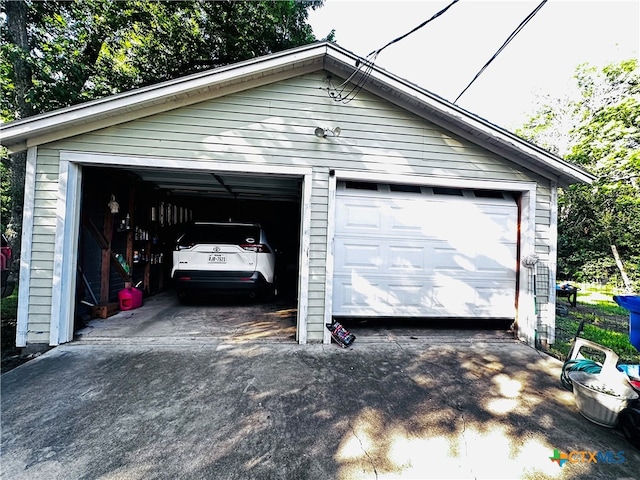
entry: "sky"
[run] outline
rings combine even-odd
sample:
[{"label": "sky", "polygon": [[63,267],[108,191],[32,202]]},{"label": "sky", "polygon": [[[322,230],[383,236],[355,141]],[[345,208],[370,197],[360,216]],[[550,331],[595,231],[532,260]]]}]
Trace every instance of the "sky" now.
[{"label": "sky", "polygon": [[[563,98],[575,84],[572,78],[578,65],[585,63],[598,67],[625,59],[638,58],[640,49],[640,0],[549,0],[544,5],[458,101],[458,105],[504,128],[514,130],[532,116],[543,95]],[[525,17],[535,9],[541,0],[460,0],[445,13],[416,32],[382,51],[376,60],[377,65],[450,101],[454,101],[481,68],[494,54]],[[334,28],[337,45],[363,57],[409,31],[448,5],[451,0],[396,1],[356,0],[325,0],[324,6],[310,13],[309,21],[317,38],[324,38]]]}]

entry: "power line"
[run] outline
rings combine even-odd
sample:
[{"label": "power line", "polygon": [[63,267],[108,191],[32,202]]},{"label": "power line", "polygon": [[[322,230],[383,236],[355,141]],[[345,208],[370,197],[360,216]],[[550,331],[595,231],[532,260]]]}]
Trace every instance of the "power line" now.
[{"label": "power line", "polygon": [[[460,0],[452,0],[451,3],[439,11],[430,18],[406,33],[389,42],[382,47],[369,53],[366,58],[357,61],[355,70],[343,83],[334,88],[330,81],[327,89],[329,96],[336,101],[346,104],[353,100],[364,86],[370,75],[374,67],[376,59],[380,52],[392,44],[396,43],[422,28],[429,23],[445,13],[450,8]],[[345,94],[346,86],[359,75],[359,77],[355,85]]]},{"label": "power line", "polygon": [[450,4],[435,14],[429,19],[423,22],[410,31],[395,39],[389,42],[385,45],[377,50],[372,51],[366,58],[374,54],[379,54],[383,50],[389,46],[403,39],[422,28],[429,23],[437,18],[443,14],[456,3],[460,0],[453,0]]},{"label": "power line", "polygon": [[458,96],[453,103],[455,105],[460,98],[471,86],[484,71],[495,59],[513,39],[536,14],[543,7],[547,0],[543,0],[516,28],[502,45],[485,64],[478,72],[471,81]]}]

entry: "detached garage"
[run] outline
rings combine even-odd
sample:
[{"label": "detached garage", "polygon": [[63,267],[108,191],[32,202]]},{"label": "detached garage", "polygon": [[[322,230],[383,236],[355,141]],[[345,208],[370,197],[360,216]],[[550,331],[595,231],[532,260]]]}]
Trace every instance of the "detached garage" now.
[{"label": "detached garage", "polygon": [[[490,123],[374,65],[369,72],[353,73],[363,60],[332,43],[318,43],[208,71],[3,125],[2,142],[11,152],[28,152],[20,278],[17,345],[38,344],[56,345],[73,340],[78,285],[97,271],[100,300],[111,301],[121,282],[136,280],[148,296],[171,287],[165,275],[168,251],[159,247],[180,225],[193,221],[251,220],[256,214],[281,234],[287,246],[297,307],[297,342],[330,342],[325,324],[337,317],[508,319],[515,321],[521,339],[554,342],[557,188],[594,179],[590,174]],[[345,104],[334,88],[348,78],[364,88]],[[118,227],[126,217],[137,229],[118,240]],[[100,262],[85,262],[93,241],[102,250]],[[121,204],[119,213],[104,211],[112,196]],[[115,260],[118,247],[126,252],[122,262]],[[539,261],[531,268],[523,260],[535,257]],[[134,264],[142,258],[149,266],[136,269]]]}]

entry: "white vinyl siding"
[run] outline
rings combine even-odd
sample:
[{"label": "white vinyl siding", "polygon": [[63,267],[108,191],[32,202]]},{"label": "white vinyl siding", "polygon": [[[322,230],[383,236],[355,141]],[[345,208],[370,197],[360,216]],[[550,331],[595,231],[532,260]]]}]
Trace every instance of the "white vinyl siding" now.
[{"label": "white vinyl siding", "polygon": [[552,225],[552,194],[550,181],[539,179],[538,184],[535,229],[536,229],[535,252],[539,257],[539,263],[536,269],[540,283],[539,288],[536,288],[536,302],[538,306],[538,321],[537,330],[542,341],[549,341],[553,343],[555,336],[555,290],[555,276],[556,272],[555,263],[557,259],[555,254],[557,238],[556,231],[558,225]]},{"label": "white vinyl siding", "polygon": [[[58,165],[60,150],[146,157],[176,159],[216,165],[225,163],[306,167],[313,168],[309,256],[309,299],[307,321],[309,342],[323,339],[326,273],[329,173],[331,169],[344,169],[375,173],[446,179],[485,180],[489,189],[493,181],[540,182],[541,188],[536,215],[542,223],[536,227],[536,250],[548,252],[550,183],[502,158],[448,132],[363,90],[347,105],[336,103],[326,94],[325,73],[316,72],[291,79],[191,105],[40,146],[38,150],[35,199],[34,238],[33,280],[52,280]],[[51,303],[50,290],[31,284],[30,307],[41,307]],[[31,322],[48,331],[48,319],[46,313],[30,320],[28,342],[42,341],[47,335],[32,333]],[[339,127],[343,131],[339,137],[316,138],[313,130],[319,127]]]},{"label": "white vinyl siding", "polygon": [[51,315],[53,267],[54,257],[55,230],[57,217],[56,212],[59,155],[58,151],[39,148],[37,158],[35,177],[33,228],[31,242],[31,259],[29,267],[30,274],[27,328],[27,343],[49,343],[49,338]]},{"label": "white vinyl siding", "polygon": [[[315,74],[237,94],[87,134],[64,142],[66,149],[164,157],[194,158],[200,160],[286,164],[308,163],[336,168],[354,168],[354,160],[365,161],[373,171],[426,175],[437,173],[442,176],[496,179],[529,179],[510,163],[471,144],[459,140],[414,116],[363,92],[349,105],[335,104],[318,86],[321,77]],[[313,139],[313,131],[318,125],[342,127],[342,136],[335,138]]]},{"label": "white vinyl siding", "polygon": [[[314,170],[312,185],[311,214],[311,233],[309,253],[309,285],[308,318],[313,319],[324,316],[325,283],[325,252],[327,239],[326,234],[326,225],[328,198],[326,192],[328,188],[328,169],[319,168]],[[309,341],[316,341],[322,339],[324,329],[322,322],[313,322],[309,321],[307,327],[307,333]]]}]

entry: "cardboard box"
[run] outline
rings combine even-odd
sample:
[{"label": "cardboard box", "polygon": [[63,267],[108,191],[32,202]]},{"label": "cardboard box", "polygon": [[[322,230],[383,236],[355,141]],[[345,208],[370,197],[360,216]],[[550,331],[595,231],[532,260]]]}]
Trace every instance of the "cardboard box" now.
[{"label": "cardboard box", "polygon": [[109,317],[118,313],[118,308],[119,304],[116,302],[114,303],[102,304],[94,306],[92,309],[92,315],[95,319],[95,317],[104,319]]}]

